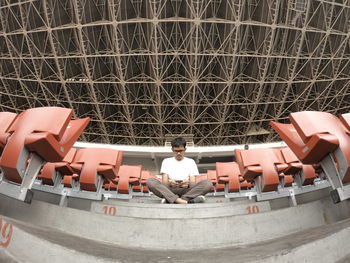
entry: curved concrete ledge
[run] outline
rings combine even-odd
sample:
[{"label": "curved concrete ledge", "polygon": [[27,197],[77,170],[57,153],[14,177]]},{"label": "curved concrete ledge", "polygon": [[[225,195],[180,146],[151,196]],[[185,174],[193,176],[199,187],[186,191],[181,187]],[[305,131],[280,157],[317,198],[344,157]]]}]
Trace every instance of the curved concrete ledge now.
[{"label": "curved concrete ledge", "polygon": [[[5,254],[5,261],[1,263],[44,263],[81,262],[120,262],[118,261],[103,259],[87,253],[82,253],[73,248],[67,247],[62,244],[56,243],[49,240],[42,234],[44,232],[49,233],[59,239],[66,240],[72,237],[61,235],[63,234],[51,230],[38,232],[38,230],[28,225],[27,226],[9,219],[3,218],[8,222],[12,223],[13,227],[13,234],[9,246],[5,248],[0,248],[0,254]],[[79,241],[77,237],[75,241]]]},{"label": "curved concrete ledge", "polygon": [[137,203],[113,200],[110,200],[105,202],[92,202],[91,207],[91,211],[95,213],[114,215],[121,217],[126,217],[156,219],[193,219],[214,218],[231,216],[235,215],[246,214],[254,212],[266,212],[271,210],[269,202],[256,202],[247,200],[221,203],[213,203],[191,204],[187,205],[167,204]]},{"label": "curved concrete ledge", "polygon": [[51,227],[75,235],[95,240],[108,242],[120,246],[132,248],[165,249],[179,249],[183,250],[225,247],[250,244],[283,236],[339,220],[339,218],[349,216],[349,202],[336,206],[325,200],[316,201],[295,207],[287,208],[263,213],[229,216],[199,218],[188,218],[184,219],[176,218],[147,218],[124,216],[115,216],[98,214],[70,208],[62,207],[39,201],[35,201],[30,205],[5,197],[0,197],[0,214],[37,225]]},{"label": "curved concrete ledge", "polygon": [[[121,262],[125,263],[134,262],[215,262],[242,262],[261,263],[298,262],[313,263],[346,262],[347,257],[350,245],[347,241],[350,234],[350,219],[336,223],[314,228],[272,240],[242,247],[233,247],[218,249],[209,249],[196,251],[160,250],[149,250],[125,248],[102,242],[95,241],[71,235],[54,229],[35,226],[31,224],[4,217],[0,218],[13,225],[13,234],[9,246],[4,249],[0,247],[0,259],[4,259],[3,263],[11,263],[24,262],[29,263],[52,262],[50,263],[67,261],[74,262]],[[30,249],[23,249],[28,247],[28,240],[30,240]]]}]

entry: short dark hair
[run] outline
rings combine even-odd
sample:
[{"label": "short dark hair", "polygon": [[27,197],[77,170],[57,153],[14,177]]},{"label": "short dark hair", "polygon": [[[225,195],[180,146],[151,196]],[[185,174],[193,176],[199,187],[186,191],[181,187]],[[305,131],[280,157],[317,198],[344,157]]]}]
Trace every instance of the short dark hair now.
[{"label": "short dark hair", "polygon": [[186,140],[184,138],[180,137],[178,137],[171,141],[171,146],[174,147],[179,147],[184,146],[182,147],[186,148]]}]

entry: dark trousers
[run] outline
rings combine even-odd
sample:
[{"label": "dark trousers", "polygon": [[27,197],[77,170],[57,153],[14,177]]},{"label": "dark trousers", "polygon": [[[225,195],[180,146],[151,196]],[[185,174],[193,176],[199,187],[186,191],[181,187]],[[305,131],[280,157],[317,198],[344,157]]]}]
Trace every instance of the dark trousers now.
[{"label": "dark trousers", "polygon": [[161,198],[165,198],[169,203],[174,203],[176,199],[180,197],[187,201],[196,197],[200,195],[204,195],[208,193],[211,189],[213,185],[209,180],[204,180],[197,183],[187,188],[174,187],[170,187],[166,185],[154,178],[147,179],[147,185],[151,191],[157,196]]}]

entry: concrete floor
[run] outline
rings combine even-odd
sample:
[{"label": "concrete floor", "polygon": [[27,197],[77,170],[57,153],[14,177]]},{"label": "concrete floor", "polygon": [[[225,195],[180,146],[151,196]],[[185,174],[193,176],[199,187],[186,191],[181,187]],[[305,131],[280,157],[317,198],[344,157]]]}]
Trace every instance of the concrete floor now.
[{"label": "concrete floor", "polygon": [[[314,195],[312,199],[308,198],[304,204],[293,207],[285,207],[284,203],[271,205],[275,210],[252,214],[232,213],[242,204],[251,205],[251,201],[245,200],[231,202],[216,197],[206,204],[187,205],[181,206],[159,204],[159,199],[136,199],[131,202],[108,200],[100,205],[115,205],[120,211],[116,217],[106,215],[96,212],[90,202],[78,208],[61,207],[56,204],[43,201],[48,199],[43,196],[42,201],[35,200],[29,205],[0,195],[0,217],[6,222],[12,223],[14,229],[11,244],[5,249],[0,247],[0,263],[9,263],[22,262],[27,263],[96,262],[105,263],[114,262],[133,263],[137,262],[216,263],[236,262],[267,263],[293,262],[344,263],[350,262],[350,241],[350,201],[345,201],[335,205],[326,198],[320,200],[320,195]],[[239,243],[231,244],[226,241],[221,243],[221,248],[216,248],[209,245],[207,249],[187,249],[195,246],[190,242],[205,241],[210,244],[219,239],[248,241],[243,244]],[[157,245],[163,242],[176,244],[183,242],[182,250],[175,250],[152,246],[153,249],[140,249],[144,244]],[[130,213],[121,209],[134,209],[139,207],[139,215]],[[221,218],[220,208],[234,214]],[[197,209],[196,217],[180,216]],[[158,219],[150,217],[149,212],[155,213],[154,209],[158,210]],[[178,213],[175,218],[165,216]],[[213,212],[209,219],[207,212]]]},{"label": "concrete floor", "polygon": [[[53,229],[34,226],[28,223],[6,218],[15,227],[42,240],[46,243],[62,247],[62,254],[67,250],[71,250],[95,257],[101,262],[121,262],[125,263],[146,262],[161,262],[196,263],[201,262],[205,263],[214,262],[218,263],[237,262],[266,262],[275,262],[274,259],[285,255],[291,254],[294,249],[331,236],[343,229],[350,228],[350,219],[327,225],[313,228],[308,230],[252,245],[239,247],[227,247],[227,248],[186,251],[170,250],[158,250],[130,249],[103,242],[96,241],[71,235],[64,232]],[[4,249],[0,249],[0,262],[8,263],[21,262],[31,263],[37,262],[28,258],[17,261],[7,254]],[[23,248],[30,249],[30,246],[37,246],[33,243],[26,246],[23,240]],[[348,262],[349,257],[345,257],[337,262],[342,263]],[[305,262],[312,262],[307,260],[308,255],[306,253],[305,258]],[[321,252],[316,250],[310,250],[310,253]],[[324,251],[324,253],[332,253],[332,251]],[[48,255],[47,262],[51,259]],[[40,259],[38,262],[46,262]],[[212,230],[215,231],[214,225]],[[112,228],[110,233],[113,234]],[[325,262],[321,260],[317,262]],[[43,255],[38,257],[44,257]]]}]

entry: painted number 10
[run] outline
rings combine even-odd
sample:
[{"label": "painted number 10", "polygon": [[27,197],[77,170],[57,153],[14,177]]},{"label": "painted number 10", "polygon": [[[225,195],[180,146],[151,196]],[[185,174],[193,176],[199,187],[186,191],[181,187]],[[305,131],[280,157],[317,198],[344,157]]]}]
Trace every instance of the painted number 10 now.
[{"label": "painted number 10", "polygon": [[0,217],[0,246],[5,247],[6,247],[10,244],[13,230],[13,228],[12,224],[8,223],[7,223],[2,219]]},{"label": "painted number 10", "polygon": [[103,206],[103,208],[104,214],[109,215],[111,215],[115,216],[116,214],[116,207],[112,206]]},{"label": "painted number 10", "polygon": [[246,207],[246,209],[249,214],[254,213],[259,213],[260,211],[259,212],[259,207],[255,205],[254,206],[250,206]]}]

